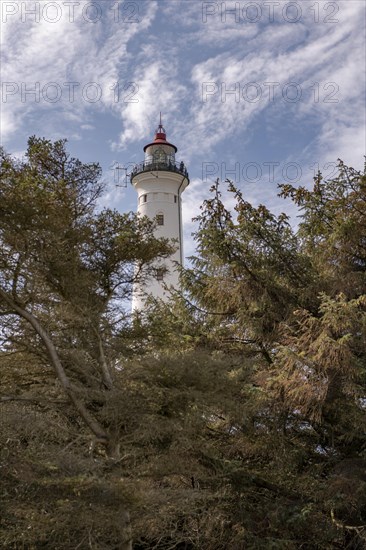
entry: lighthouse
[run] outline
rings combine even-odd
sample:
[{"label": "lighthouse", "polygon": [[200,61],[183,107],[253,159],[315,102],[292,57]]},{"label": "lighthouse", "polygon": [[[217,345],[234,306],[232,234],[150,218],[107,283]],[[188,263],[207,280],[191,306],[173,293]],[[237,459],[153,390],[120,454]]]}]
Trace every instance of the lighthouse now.
[{"label": "lighthouse", "polygon": [[183,265],[182,207],[181,202],[181,196],[189,183],[189,177],[184,162],[176,160],[177,147],[171,143],[167,141],[165,129],[162,124],[160,114],[160,123],[156,130],[154,140],[144,147],[144,161],[134,166],[131,175],[131,182],[137,193],[137,214],[155,219],[157,224],[155,236],[174,239],[176,250],[170,258],[155,263],[153,277],[145,286],[141,284],[135,284],[133,290],[132,311],[143,310],[145,298],[150,295],[156,298],[167,299],[169,287],[178,288],[179,280],[176,263]]}]

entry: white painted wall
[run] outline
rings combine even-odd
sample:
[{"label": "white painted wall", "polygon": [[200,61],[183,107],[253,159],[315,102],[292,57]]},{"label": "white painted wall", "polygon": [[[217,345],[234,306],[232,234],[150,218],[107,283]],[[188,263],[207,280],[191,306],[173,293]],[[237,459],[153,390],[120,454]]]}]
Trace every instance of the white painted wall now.
[{"label": "white painted wall", "polygon": [[178,288],[178,275],[173,262],[183,263],[183,253],[181,201],[181,194],[189,183],[188,178],[177,172],[159,170],[142,172],[133,177],[132,183],[138,194],[137,212],[141,215],[145,215],[152,219],[162,213],[164,217],[164,225],[156,227],[156,237],[165,237],[176,240],[177,250],[170,258],[155,264],[157,268],[162,264],[169,269],[162,282],[152,278],[144,288],[136,284],[133,291],[132,311],[143,310],[145,294],[150,294],[156,297],[164,299],[168,296],[163,286]]}]

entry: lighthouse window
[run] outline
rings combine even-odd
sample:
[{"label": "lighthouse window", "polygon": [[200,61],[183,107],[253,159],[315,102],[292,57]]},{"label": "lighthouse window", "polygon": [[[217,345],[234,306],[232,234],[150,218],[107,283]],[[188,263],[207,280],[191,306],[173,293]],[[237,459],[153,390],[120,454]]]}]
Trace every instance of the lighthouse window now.
[{"label": "lighthouse window", "polygon": [[165,153],[163,148],[160,147],[155,151],[153,155],[154,159],[155,162],[160,163],[165,163],[166,161],[166,153]]},{"label": "lighthouse window", "polygon": [[141,196],[141,203],[146,203],[147,201],[147,195],[145,194]]},{"label": "lighthouse window", "polygon": [[164,215],[162,214],[157,214],[156,218],[157,224],[157,225],[162,226],[164,225]]},{"label": "lighthouse window", "polygon": [[157,268],[156,271],[156,280],[160,282],[164,280],[165,268],[161,267],[163,268]]},{"label": "lighthouse window", "polygon": [[177,203],[177,197],[178,196],[174,195],[174,203]]}]

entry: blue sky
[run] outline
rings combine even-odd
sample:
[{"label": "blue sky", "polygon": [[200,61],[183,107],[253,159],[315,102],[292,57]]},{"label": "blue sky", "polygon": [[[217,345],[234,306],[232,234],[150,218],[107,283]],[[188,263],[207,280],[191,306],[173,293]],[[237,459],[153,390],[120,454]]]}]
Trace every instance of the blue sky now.
[{"label": "blue sky", "polygon": [[[283,210],[294,213],[290,205],[277,197],[277,184],[286,182],[310,186],[315,171],[320,168],[325,177],[333,175],[338,157],[356,168],[362,168],[365,149],[365,28],[366,3],[362,0],[330,1],[250,1],[202,2],[196,0],[74,1],[1,1],[3,63],[1,71],[1,142],[8,152],[22,156],[29,136],[33,134],[51,139],[67,138],[69,151],[84,161],[98,161],[102,166],[108,192],[101,203],[125,211],[136,209],[136,195],[131,185],[116,187],[116,164],[127,166],[143,160],[143,146],[152,139],[161,111],[168,139],[178,147],[177,160],[183,159],[188,166],[191,182],[183,196],[183,209],[186,256],[193,253],[192,222],[214,179],[230,177],[253,204],[264,203],[277,213]],[[120,170],[120,184],[125,179]]]}]

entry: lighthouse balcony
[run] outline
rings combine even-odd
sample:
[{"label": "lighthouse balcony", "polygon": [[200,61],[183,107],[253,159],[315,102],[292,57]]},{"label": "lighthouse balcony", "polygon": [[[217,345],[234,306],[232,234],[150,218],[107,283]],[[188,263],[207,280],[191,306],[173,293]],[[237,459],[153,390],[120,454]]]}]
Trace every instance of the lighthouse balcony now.
[{"label": "lighthouse balcony", "polygon": [[170,160],[164,161],[145,161],[135,165],[132,170],[130,178],[132,183],[132,179],[138,174],[144,172],[167,171],[178,173],[184,176],[188,179],[188,172],[186,167],[183,162],[174,162]]}]

